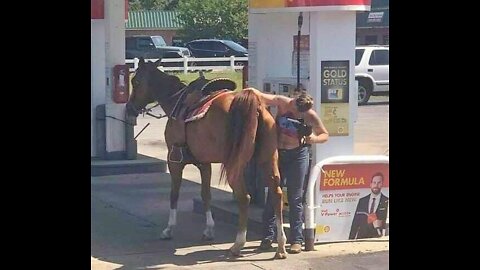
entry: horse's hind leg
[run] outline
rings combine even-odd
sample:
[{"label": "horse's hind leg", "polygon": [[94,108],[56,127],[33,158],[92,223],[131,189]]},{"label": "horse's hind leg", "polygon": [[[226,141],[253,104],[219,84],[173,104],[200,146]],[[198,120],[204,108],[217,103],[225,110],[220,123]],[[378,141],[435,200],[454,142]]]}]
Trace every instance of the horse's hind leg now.
[{"label": "horse's hind leg", "polygon": [[170,205],[170,212],[169,219],[167,227],[162,232],[160,238],[166,240],[172,238],[173,234],[173,229],[176,225],[176,221],[177,205],[179,197],[179,192],[181,184],[182,179],[182,175],[185,164],[168,162],[168,165],[171,177]]},{"label": "horse's hind leg", "polygon": [[212,215],[210,206],[211,200],[211,163],[203,163],[201,164],[196,164],[200,171],[201,177],[201,195],[203,202],[206,218],[206,227],[203,233],[202,240],[214,240],[214,226],[215,224]]},{"label": "horse's hind leg", "polygon": [[282,190],[280,187],[280,175],[278,169],[277,162],[278,162],[276,157],[279,154],[275,153],[274,160],[266,162],[261,165],[265,182],[269,189],[269,193],[272,194],[272,201],[274,208],[276,218],[277,234],[277,242],[278,244],[277,251],[274,258],[278,259],[282,259],[286,258],[286,251],[285,247],[286,241],[286,237],[285,233],[283,229],[282,200]]},{"label": "horse's hind leg", "polygon": [[240,256],[240,251],[244,246],[246,242],[247,227],[248,219],[248,208],[250,201],[250,195],[246,192],[246,187],[243,180],[243,176],[241,176],[242,179],[237,180],[238,186],[232,187],[239,206],[239,221],[237,234],[236,239],[234,245],[230,249],[231,254],[235,256]]}]

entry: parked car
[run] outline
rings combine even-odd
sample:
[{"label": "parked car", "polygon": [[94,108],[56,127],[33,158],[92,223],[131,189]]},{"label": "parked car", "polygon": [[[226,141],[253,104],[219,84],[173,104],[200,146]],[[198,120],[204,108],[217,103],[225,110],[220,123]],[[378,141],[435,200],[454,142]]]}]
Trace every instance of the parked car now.
[{"label": "parked car", "polygon": [[[165,41],[162,36],[132,36],[130,37],[126,37],[125,58],[130,59],[138,58],[142,57],[146,59],[171,58],[178,58],[186,56],[188,57],[192,55],[187,48],[183,47],[171,46],[167,46]],[[162,63],[163,66],[183,66],[183,63]]]},{"label": "parked car", "polygon": [[[197,58],[218,57],[228,57],[232,56],[239,57],[248,57],[248,52],[246,48],[239,44],[235,42],[229,40],[209,39],[200,39],[187,42],[185,46],[190,50],[193,56]],[[239,61],[235,63],[238,65],[246,65],[248,61]],[[216,62],[217,66],[219,64],[224,65],[224,63]],[[196,64],[201,66],[201,61]]]},{"label": "parked car", "polygon": [[358,104],[366,104],[371,96],[388,95],[389,93],[389,49],[388,45],[371,45],[369,46],[357,46],[355,50],[355,78],[358,82]]}]

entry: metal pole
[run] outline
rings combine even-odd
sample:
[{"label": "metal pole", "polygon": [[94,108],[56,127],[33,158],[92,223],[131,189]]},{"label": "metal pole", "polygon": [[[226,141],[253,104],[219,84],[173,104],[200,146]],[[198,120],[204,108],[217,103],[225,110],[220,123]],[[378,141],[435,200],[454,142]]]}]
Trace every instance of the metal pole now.
[{"label": "metal pole", "polygon": [[300,43],[301,29],[303,22],[303,14],[301,11],[298,18],[298,28],[297,45],[296,43],[297,51],[297,90],[300,90]]}]

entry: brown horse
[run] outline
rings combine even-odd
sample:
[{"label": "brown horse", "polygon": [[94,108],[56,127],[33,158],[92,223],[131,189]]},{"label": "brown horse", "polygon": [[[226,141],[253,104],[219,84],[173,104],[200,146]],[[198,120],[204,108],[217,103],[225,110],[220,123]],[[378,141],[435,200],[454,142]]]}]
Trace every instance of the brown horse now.
[{"label": "brown horse", "polygon": [[[276,125],[274,119],[253,91],[245,90],[238,93],[231,91],[216,98],[203,118],[189,123],[185,126],[182,120],[169,118],[166,126],[165,139],[170,153],[173,144],[179,143],[182,133],[186,132],[186,142],[194,158],[198,161],[195,165],[199,168],[202,182],[201,195],[206,213],[206,228],[203,233],[203,237],[207,239],[213,239],[213,232],[214,222],[211,214],[210,203],[211,163],[222,163],[222,175],[226,175],[227,180],[234,193],[239,205],[239,220],[237,237],[230,251],[234,256],[238,256],[246,241],[248,213],[248,206],[250,201],[243,175],[243,171],[247,163],[255,153],[257,160],[257,164],[262,170],[265,182],[274,196],[275,213],[277,218],[278,246],[275,258],[286,258],[285,244],[286,239],[282,224],[282,192],[279,186],[279,178]],[[157,67],[161,60],[154,62],[146,62],[141,58],[135,75],[132,79],[133,91],[126,106],[127,114],[137,116],[143,110],[147,104],[157,101],[169,116],[179,97],[179,92],[186,87],[177,77],[160,71]],[[162,233],[162,238],[170,240],[176,221],[176,211],[183,171],[185,163],[167,161],[172,181],[170,196],[170,214],[167,228]]]}]

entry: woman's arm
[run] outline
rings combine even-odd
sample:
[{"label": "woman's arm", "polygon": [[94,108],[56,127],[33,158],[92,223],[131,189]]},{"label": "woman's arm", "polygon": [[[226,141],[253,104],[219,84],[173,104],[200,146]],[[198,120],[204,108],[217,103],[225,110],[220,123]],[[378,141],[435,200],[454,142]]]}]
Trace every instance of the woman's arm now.
[{"label": "woman's arm", "polygon": [[313,109],[310,109],[306,114],[307,117],[305,119],[307,124],[313,127],[312,128],[313,133],[309,136],[306,139],[306,143],[310,144],[317,143],[323,143],[327,141],[329,137],[329,134],[323,123],[317,114]]},{"label": "woman's arm", "polygon": [[292,99],[285,96],[280,95],[276,95],[264,93],[254,88],[250,88],[243,89],[246,90],[251,90],[260,97],[261,101],[267,105],[268,106],[284,106],[288,104],[290,101]]}]

